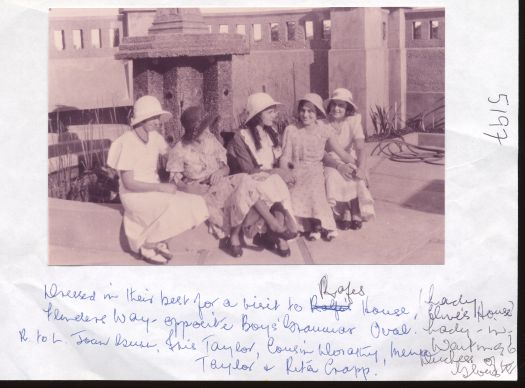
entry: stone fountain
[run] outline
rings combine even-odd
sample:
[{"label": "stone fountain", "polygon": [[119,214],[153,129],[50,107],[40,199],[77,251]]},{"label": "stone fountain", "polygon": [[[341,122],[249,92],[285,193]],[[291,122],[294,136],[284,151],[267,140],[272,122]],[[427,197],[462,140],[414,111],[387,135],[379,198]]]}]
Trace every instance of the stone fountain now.
[{"label": "stone fountain", "polygon": [[146,36],[130,36],[124,37],[115,58],[133,61],[133,100],[147,94],[157,97],[161,102],[164,108],[173,113],[173,119],[166,124],[166,136],[172,135],[176,142],[181,136],[183,132],[179,121],[182,110],[193,105],[201,105],[208,112],[220,114],[221,118],[216,132],[231,131],[234,125],[232,85],[232,55],[249,54],[249,48],[245,38],[239,34],[210,33],[198,8],[165,8],[156,10],[155,16]]}]

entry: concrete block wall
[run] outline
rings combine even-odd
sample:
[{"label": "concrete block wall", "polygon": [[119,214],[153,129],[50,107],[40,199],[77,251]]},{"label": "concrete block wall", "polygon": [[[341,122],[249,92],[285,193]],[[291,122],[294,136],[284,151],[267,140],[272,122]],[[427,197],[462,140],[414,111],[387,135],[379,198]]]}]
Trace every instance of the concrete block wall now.
[{"label": "concrete block wall", "polygon": [[[303,10],[287,10],[267,12],[234,14],[203,14],[205,21],[210,26],[212,32],[219,32],[219,25],[228,25],[229,31],[234,32],[238,24],[244,24],[250,51],[248,55],[234,55],[231,62],[232,80],[222,80],[221,90],[213,91],[213,98],[218,98],[220,93],[226,107],[231,103],[233,117],[224,119],[222,129],[235,126],[250,93],[264,90],[285,104],[284,111],[290,114],[294,113],[296,100],[305,93],[312,91],[320,94],[325,99],[335,87],[347,87],[352,91],[363,116],[365,127],[369,127],[369,108],[374,105],[397,106],[402,119],[413,116],[436,105],[444,95],[444,67],[445,13],[443,8],[428,9],[378,8],[320,8]],[[141,36],[147,33],[155,14],[155,9],[149,8],[127,13],[128,19],[127,24],[117,18],[111,22],[121,26],[124,35]],[[161,81],[160,73],[149,71],[141,75],[133,84],[133,98],[145,94],[147,90],[159,90],[152,85]],[[80,67],[83,59],[90,59],[94,51],[80,50],[57,52],[50,44],[50,71],[60,63],[57,56],[67,56],[76,59],[76,68]],[[80,18],[73,20],[50,20],[50,40],[54,30],[62,26],[69,30],[82,26],[88,28],[96,22]],[[331,20],[331,40],[322,39],[322,20]],[[422,39],[412,39],[412,24],[415,20],[422,23]],[[430,20],[439,20],[439,31],[436,39],[429,39]],[[296,36],[294,40],[287,40],[286,22],[296,22]],[[270,38],[270,23],[279,23],[279,40],[273,43]],[[314,28],[314,37],[305,40],[305,21],[312,21]],[[261,24],[262,40],[257,42],[253,39],[253,24]],[[162,104],[177,104],[179,100],[170,101],[159,95]],[[134,75],[143,72],[138,60],[133,71]],[[55,87],[60,84],[57,79],[50,87],[50,97]],[[88,90],[79,84],[75,88]],[[230,97],[223,95],[227,89]],[[95,52],[98,56],[104,50]]]},{"label": "concrete block wall", "polygon": [[[444,104],[445,88],[445,9],[425,9],[423,10],[411,10],[406,12],[405,21],[405,36],[407,73],[407,88],[406,92],[407,108],[407,118],[414,117],[422,112],[429,111]],[[439,24],[437,37],[431,38],[430,34],[430,22],[436,20]],[[431,115],[426,118],[426,126],[431,125],[432,121],[444,118],[444,110],[441,110],[438,115]],[[421,39],[414,39],[413,27],[415,22],[421,22]]]}]

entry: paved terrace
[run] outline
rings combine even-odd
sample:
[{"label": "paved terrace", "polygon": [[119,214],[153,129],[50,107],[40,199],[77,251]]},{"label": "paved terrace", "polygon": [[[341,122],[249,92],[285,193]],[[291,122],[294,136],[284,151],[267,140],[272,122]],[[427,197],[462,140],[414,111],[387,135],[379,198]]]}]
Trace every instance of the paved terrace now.
[{"label": "paved terrace", "polygon": [[[339,237],[331,242],[320,241],[310,242],[300,237],[290,243],[292,257],[282,258],[268,251],[259,252],[245,249],[242,258],[233,258],[218,248],[218,241],[208,234],[206,226],[202,225],[173,238],[167,243],[176,257],[167,265],[183,265],[326,264],[444,264],[444,167],[425,163],[402,163],[390,161],[385,156],[372,156],[369,160],[371,191],[375,199],[376,219],[363,224],[363,229],[356,231],[340,231]],[[49,198],[49,265],[150,265],[138,259],[128,251],[126,239],[122,227],[122,207],[118,205],[107,205],[60,200]],[[366,145],[371,151],[375,144],[371,143]]]}]

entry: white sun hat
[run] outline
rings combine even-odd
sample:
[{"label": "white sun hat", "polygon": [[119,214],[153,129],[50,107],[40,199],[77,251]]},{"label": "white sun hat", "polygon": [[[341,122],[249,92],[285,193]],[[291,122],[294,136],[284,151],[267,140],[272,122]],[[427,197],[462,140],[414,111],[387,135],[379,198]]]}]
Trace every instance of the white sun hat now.
[{"label": "white sun hat", "polygon": [[337,100],[345,102],[349,104],[357,111],[358,109],[357,105],[353,102],[353,98],[352,94],[349,89],[343,88],[336,88],[332,93],[332,94],[326,103],[327,108],[331,100]]},{"label": "white sun hat", "polygon": [[283,105],[282,103],[274,100],[268,93],[259,92],[250,95],[247,100],[246,111],[249,112],[245,122],[247,122],[259,113],[272,106],[277,105]]},{"label": "white sun hat", "polygon": [[323,101],[321,97],[318,94],[314,93],[308,93],[302,97],[299,101],[299,103],[302,101],[307,101],[311,103],[326,117],[326,112],[323,106]]},{"label": "white sun hat", "polygon": [[133,110],[133,116],[130,125],[134,126],[138,124],[143,121],[156,116],[160,116],[160,121],[167,121],[172,117],[172,113],[167,111],[163,110],[160,103],[156,97],[148,95],[141,97],[135,102]]}]

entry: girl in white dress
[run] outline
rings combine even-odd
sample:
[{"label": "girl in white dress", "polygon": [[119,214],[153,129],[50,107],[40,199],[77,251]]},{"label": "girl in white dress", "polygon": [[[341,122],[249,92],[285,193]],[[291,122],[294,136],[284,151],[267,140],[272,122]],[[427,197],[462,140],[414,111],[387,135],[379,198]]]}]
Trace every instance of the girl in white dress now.
[{"label": "girl in white dress", "polygon": [[352,156],[350,163],[345,163],[330,147],[324,159],[325,168],[326,188],[328,201],[331,206],[340,228],[344,230],[351,229],[355,230],[361,228],[363,220],[368,220],[375,215],[373,203],[374,202],[367,187],[368,181],[368,174],[366,166],[366,156],[364,148],[364,134],[361,122],[361,115],[357,113],[357,107],[353,101],[351,92],[343,88],[337,88],[332,94],[328,102],[328,118],[327,122],[333,129],[336,140],[339,146]]},{"label": "girl in white dress", "polygon": [[119,187],[120,198],[124,209],[124,229],[131,249],[139,254],[146,262],[154,264],[166,264],[172,257],[166,242],[168,239],[194,227],[208,219],[208,211],[205,201],[199,196],[178,191],[174,184],[160,182],[157,172],[158,157],[167,153],[168,145],[159,133],[161,122],[168,120],[172,117],[171,113],[163,110],[158,100],[152,96],[143,96],[134,103],[134,114],[131,122],[132,130],[126,132],[113,142],[108,153],[107,165],[118,171],[120,180]]}]

